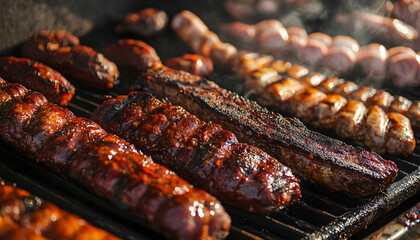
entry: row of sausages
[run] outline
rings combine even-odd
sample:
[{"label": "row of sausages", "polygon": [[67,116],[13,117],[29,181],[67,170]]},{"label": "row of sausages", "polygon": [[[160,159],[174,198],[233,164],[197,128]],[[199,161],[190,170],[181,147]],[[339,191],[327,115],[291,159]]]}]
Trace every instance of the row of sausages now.
[{"label": "row of sausages", "polygon": [[162,233],[175,239],[223,238],[227,235],[230,225],[230,218],[218,200],[202,190],[195,188],[170,170],[153,162],[151,158],[136,149],[133,145],[114,135],[106,132],[96,123],[87,119],[75,116],[71,111],[48,102],[44,96],[37,92],[29,90],[21,85],[0,80],[0,139],[26,156],[70,179],[78,183],[99,196],[107,199],[117,206],[138,217],[147,220],[152,227],[159,229]]},{"label": "row of sausages", "polygon": [[283,56],[293,55],[306,64],[317,67],[324,67],[335,74],[347,74],[352,71],[361,69],[365,78],[381,82],[388,78],[392,80],[395,85],[403,87],[420,85],[420,56],[408,47],[400,46],[391,48],[387,50],[383,45],[376,43],[371,43],[361,47],[356,40],[348,36],[340,35],[333,37],[323,33],[319,32],[308,34],[305,29],[297,27],[292,27],[286,28],[277,20],[265,20],[254,25],[250,25],[239,22],[230,23],[228,30],[229,34],[236,39],[246,40],[259,45],[267,51],[276,55]]},{"label": "row of sausages", "polygon": [[[172,23],[174,29],[180,38],[188,44],[196,52],[212,58],[212,52],[217,50],[220,55],[224,55],[224,59],[228,61],[226,65],[235,71],[240,77],[245,79],[245,84],[248,89],[263,95],[265,88],[282,79],[282,74],[287,73],[296,78],[310,77],[313,75],[308,74],[308,69],[301,67],[301,71],[297,71],[298,65],[293,66],[289,62],[273,61],[271,56],[261,56],[255,53],[238,52],[234,46],[224,43],[211,32],[199,18],[190,12],[185,11],[175,17]],[[382,153],[386,152],[394,154],[409,154],[414,150],[415,142],[410,122],[406,117],[399,113],[391,114],[399,117],[391,119],[398,121],[398,125],[388,124],[390,121],[389,116],[381,118],[386,124],[379,125],[372,125],[371,136],[362,141],[358,139],[354,138],[358,143]],[[363,106],[363,111],[356,111],[360,119],[354,119],[349,115],[341,114],[347,119],[345,125],[340,125],[339,128],[347,128],[351,129],[353,125],[357,125],[364,124],[364,120],[368,109],[373,104],[379,106],[371,108],[380,112],[387,111],[393,102],[396,109],[400,107],[400,112],[405,113],[408,115],[413,114],[413,119],[418,119],[418,104],[413,104],[408,100],[400,98],[396,98],[383,91],[377,91],[372,88],[371,95],[365,94],[364,100],[373,102],[367,105],[359,100],[357,106]],[[315,116],[308,116],[309,112],[306,112],[304,108],[310,106],[312,107],[323,100],[328,101],[334,101],[330,104],[340,106],[340,109],[346,105],[347,101],[344,97],[338,96],[334,98],[326,98],[326,94],[330,94],[330,92],[323,93],[318,90],[320,96],[315,103],[312,98],[293,98],[293,105],[300,104],[300,107],[290,108],[297,110],[289,113],[294,114],[298,114],[301,118],[304,113],[308,119]],[[350,93],[360,88],[355,84],[347,81],[345,85],[337,78],[329,78],[338,80],[332,89],[346,89],[342,92]],[[297,93],[294,89],[305,86],[298,81],[292,81],[293,84],[289,88],[293,94],[291,97]],[[318,84],[327,78],[320,74],[316,79],[314,76],[312,81],[318,80]],[[277,106],[280,101],[277,99],[270,99],[270,105]],[[382,139],[378,142],[373,134],[382,133]],[[229,51],[221,51],[219,46],[228,46]],[[408,112],[406,101],[410,103],[408,107],[413,106]],[[342,136],[350,138],[351,134],[345,135],[343,131]],[[344,86],[352,84],[351,90]],[[382,110],[381,103],[385,110]],[[214,61],[218,62],[216,57]],[[385,141],[389,141],[388,145]],[[344,85],[340,87],[337,85]],[[354,106],[354,104],[348,106]]]}]

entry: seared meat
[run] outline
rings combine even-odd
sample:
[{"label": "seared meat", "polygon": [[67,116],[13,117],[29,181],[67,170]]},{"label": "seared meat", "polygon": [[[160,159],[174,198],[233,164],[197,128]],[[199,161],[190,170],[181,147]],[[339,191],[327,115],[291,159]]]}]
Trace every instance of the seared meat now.
[{"label": "seared meat", "polygon": [[78,182],[88,189],[132,213],[144,217],[151,225],[167,235],[177,239],[222,238],[226,236],[230,225],[230,219],[220,203],[213,197],[203,191],[194,188],[170,170],[155,163],[147,156],[136,150],[134,146],[114,135],[107,133],[93,122],[83,118],[77,118],[69,111],[49,103],[41,94],[28,90],[21,85],[3,82],[0,86],[0,139],[24,154]]},{"label": "seared meat", "polygon": [[115,29],[117,33],[122,33],[126,32],[133,33],[141,37],[150,37],[159,33],[163,31],[167,25],[168,19],[167,14],[163,11],[158,9],[152,8],[145,8],[137,12],[126,15],[121,22],[117,25]]},{"label": "seared meat", "polygon": [[162,63],[154,48],[139,40],[129,39],[123,39],[115,43],[111,43],[106,46],[103,52],[105,56],[113,61],[118,62],[119,67],[123,67],[123,70],[128,70],[130,74],[135,75],[149,68],[154,68],[161,67]]},{"label": "seared meat", "polygon": [[348,95],[354,92],[354,88],[355,84],[347,81],[332,90],[332,94],[326,94],[319,90],[307,86],[303,83],[297,80],[289,78],[285,78],[268,86],[261,95],[260,103],[265,106],[274,107],[290,115],[298,118],[307,123],[321,128],[332,129],[340,136],[344,138],[350,138],[355,142],[372,150],[381,154],[387,153],[405,155],[412,153],[415,147],[415,139],[408,118],[398,113],[399,119],[401,119],[400,127],[405,130],[397,131],[400,135],[393,140],[400,142],[392,150],[388,151],[385,145],[385,138],[397,133],[392,133],[392,127],[388,123],[388,116],[393,112],[387,113],[382,109],[387,109],[390,103],[389,98],[382,91],[378,91],[366,104],[360,101],[349,99],[348,101],[341,95]]},{"label": "seared meat", "polygon": [[[313,66],[324,67],[336,74],[347,74],[353,72],[359,75],[359,69],[368,78],[381,82],[385,79],[390,79],[397,86],[403,87],[420,85],[420,80],[417,76],[420,69],[420,56],[408,47],[399,46],[389,49],[389,55],[387,50],[383,45],[376,43],[372,43],[365,46],[360,46],[358,42],[353,38],[348,36],[339,35],[332,38],[325,34],[316,32],[308,35],[305,29],[297,27],[291,27],[287,29],[289,36],[288,40],[282,39],[278,41],[281,46],[287,45],[288,51],[265,47],[268,43],[257,41],[261,37],[256,29],[261,24],[266,25],[267,20],[253,25],[244,24],[240,22],[235,22],[230,24],[225,28],[229,35],[236,39],[245,42],[253,42],[265,50],[277,56],[284,57],[296,56],[300,61]],[[269,36],[278,34],[278,30],[274,28],[267,28],[264,34]],[[372,18],[371,14],[355,13],[353,17],[360,16],[360,18]],[[397,24],[391,28],[401,30],[400,33],[410,35],[410,31],[405,32],[403,28]],[[277,25],[282,26],[280,22],[276,20],[271,20],[271,25]],[[413,44],[417,44],[420,42],[417,37]],[[384,18],[381,16],[374,16],[373,18]],[[352,21],[345,24],[356,24]],[[356,19],[356,22],[365,20]],[[388,36],[388,32],[383,32]],[[398,23],[397,19],[394,23]]]},{"label": "seared meat", "polygon": [[280,209],[285,205],[290,203],[300,196],[299,184],[289,169],[258,148],[239,142],[231,132],[223,130],[219,125],[201,121],[196,117],[180,107],[159,101],[150,94],[142,92],[133,92],[129,94],[107,100],[93,112],[92,118],[108,131],[118,135],[131,142],[143,152],[151,156],[158,163],[171,169],[191,183],[209,192],[223,202],[248,211],[260,213],[266,213]]},{"label": "seared meat", "polygon": [[204,77],[208,77],[213,71],[213,63],[211,59],[197,54],[185,54],[180,57],[170,58],[165,61],[165,65],[172,68],[182,70],[189,72],[193,74],[199,75]]},{"label": "seared meat", "polygon": [[79,217],[69,213],[59,208],[52,203],[46,202],[22,189],[0,182],[0,238],[12,240],[31,239],[51,239],[106,240],[113,240],[118,238],[106,232],[91,225],[87,222]]},{"label": "seared meat", "polygon": [[49,101],[62,105],[66,105],[71,99],[76,89],[58,72],[45,65],[25,58],[5,57],[0,57],[0,76],[4,77],[7,81],[12,82],[19,83],[29,88],[40,92],[47,97]]},{"label": "seared meat", "polygon": [[[258,54],[254,52],[244,51],[239,51],[234,60],[232,70],[244,80],[248,91],[257,92],[262,98],[260,102],[266,106],[275,107],[284,111],[289,115],[298,117],[311,124],[318,126],[332,128],[341,136],[351,138],[359,144],[366,146],[362,140],[363,135],[357,130],[363,130],[364,123],[365,111],[359,111],[365,103],[369,106],[375,104],[387,110],[394,98],[384,91],[378,91],[364,103],[360,102],[350,102],[344,112],[336,112],[337,121],[347,125],[342,124],[321,126],[319,116],[318,107],[327,96],[319,91],[326,93],[339,94],[349,98],[352,94],[358,90],[358,86],[352,82],[333,77],[325,79],[321,74],[311,74],[307,68],[298,65],[294,65],[279,61],[273,61],[271,56]],[[183,11],[174,17],[173,28],[181,39],[191,46],[195,35],[204,39],[209,38],[211,32],[207,29],[205,25],[198,17],[187,11]],[[402,124],[407,134],[401,135],[399,147],[393,153],[398,152],[404,154],[412,152],[415,146],[414,136],[410,125]],[[325,47],[334,44],[334,40],[327,35],[320,33],[313,33],[310,37],[314,42]],[[337,39],[335,45],[340,46],[345,46],[353,51],[357,50],[356,44],[348,39]],[[376,45],[369,45],[366,49],[381,49]],[[331,120],[331,112],[323,115],[328,118],[327,122]],[[372,61],[366,59],[366,65],[372,65]],[[198,29],[202,31],[187,31],[187,29]],[[282,75],[290,76],[296,80],[286,77],[282,79]],[[201,52],[202,48],[192,48]],[[302,83],[297,83],[299,79]],[[317,87],[318,89],[309,87]]]},{"label": "seared meat", "polygon": [[[116,65],[101,54],[89,47],[78,44],[77,38],[69,33],[58,32],[54,31],[41,31],[41,32],[29,39],[24,45],[22,49],[22,55],[31,59],[42,62],[64,74],[70,76],[91,87],[104,89],[113,87],[119,75]],[[68,39],[74,40],[69,42]]]},{"label": "seared meat", "polygon": [[150,69],[139,80],[139,84],[161,97],[167,97],[172,102],[183,106],[190,112],[206,120],[218,123],[235,134],[239,140],[257,146],[273,156],[283,163],[291,168],[294,174],[326,187],[333,191],[341,191],[351,196],[364,197],[373,195],[386,189],[392,182],[396,176],[397,172],[396,166],[393,162],[385,160],[378,155],[343,143],[307,129],[298,120],[284,118],[261,107],[254,102],[247,100],[233,93],[221,88],[213,82],[201,78],[181,71],[165,69]]}]

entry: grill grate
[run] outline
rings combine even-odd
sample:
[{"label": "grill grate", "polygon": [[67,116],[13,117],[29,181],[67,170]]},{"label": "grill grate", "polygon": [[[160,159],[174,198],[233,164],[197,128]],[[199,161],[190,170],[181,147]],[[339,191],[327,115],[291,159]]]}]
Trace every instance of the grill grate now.
[{"label": "grill grate", "polygon": [[[232,217],[233,227],[230,239],[243,239],[260,237],[266,239],[315,239],[320,236],[329,238],[348,237],[391,209],[397,206],[420,190],[420,150],[417,146],[415,153],[406,158],[387,156],[385,158],[392,160],[399,166],[399,171],[396,181],[385,194],[381,194],[373,198],[364,200],[352,199],[339,193],[332,193],[327,190],[306,181],[301,181],[302,198],[292,206],[266,216],[247,213],[228,206],[226,208]],[[89,118],[92,111],[109,95],[114,96],[127,93],[133,79],[124,79],[124,82],[110,93],[98,91],[77,86],[77,94],[68,107],[77,115]],[[131,216],[123,216],[111,205],[87,192],[77,187],[70,187],[71,190],[64,191],[65,196],[78,196],[84,202],[88,202],[90,207],[99,203],[100,212],[107,208],[106,214],[117,215],[117,221],[132,222],[127,226],[133,225],[133,221],[139,223]],[[61,178],[45,170],[26,160],[22,161],[41,172],[53,178]],[[128,236],[123,234],[124,238],[130,239],[133,234],[142,234],[143,228],[140,232],[134,228],[128,231]],[[61,179],[59,188],[68,189],[71,183]],[[45,181],[35,176],[33,180],[28,180],[29,184]],[[44,189],[48,198],[52,198],[48,193],[50,185]],[[147,231],[146,237],[155,234]],[[1,149],[4,151],[10,153],[8,149]],[[12,154],[11,158],[17,158]],[[145,225],[144,221],[139,224]],[[26,171],[22,174],[26,176]],[[63,200],[62,196],[59,201]],[[40,175],[37,173],[32,175]],[[110,223],[106,225],[114,225]]]},{"label": "grill grate", "polygon": [[[265,216],[248,213],[226,206],[233,223],[229,239],[333,239],[341,237],[347,237],[359,231],[357,238],[361,236],[360,231],[377,218],[384,216],[391,220],[389,211],[395,208],[400,213],[405,210],[414,198],[420,196],[420,147],[417,147],[412,155],[403,158],[399,157],[385,156],[386,159],[393,160],[399,167],[398,175],[394,184],[384,193],[370,199],[359,200],[350,198],[338,193],[332,193],[322,187],[316,186],[306,181],[301,181],[302,198],[293,205],[272,214]],[[86,191],[78,185],[63,178],[40,166],[0,143],[0,152],[3,156],[0,160],[0,176],[6,180],[15,182],[20,186],[63,208],[82,216],[92,223],[109,231],[125,239],[162,239],[158,232],[145,227],[146,223],[133,217],[122,213],[106,201]],[[129,87],[134,79],[122,76],[120,85],[110,91],[99,91],[76,84],[76,94],[68,106],[77,116],[89,118],[91,113],[108,95],[115,96],[128,93]],[[189,50],[186,46],[180,43],[169,30],[164,36],[145,41],[155,47],[163,59],[180,55]],[[134,36],[115,36],[112,27],[116,23],[112,21],[103,23],[103,27],[97,27],[81,39],[82,43],[102,49],[103,45],[114,40]],[[224,87],[244,94],[241,81],[223,71],[217,70],[212,79]],[[214,26],[221,20],[213,11],[203,15],[207,24]],[[419,89],[409,89],[399,93],[411,99],[420,99]],[[207,5],[213,6],[214,1],[206,1]],[[175,6],[170,12],[177,12]],[[186,6],[188,1],[180,1]],[[179,4],[174,2],[171,6]],[[420,135],[415,137],[420,140]]]}]

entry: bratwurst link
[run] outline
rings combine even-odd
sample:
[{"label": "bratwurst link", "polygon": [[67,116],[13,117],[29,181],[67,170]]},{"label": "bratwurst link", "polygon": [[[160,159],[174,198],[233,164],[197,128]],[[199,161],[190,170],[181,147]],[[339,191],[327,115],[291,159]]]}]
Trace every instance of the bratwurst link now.
[{"label": "bratwurst link", "polygon": [[132,143],[145,154],[152,156],[153,160],[171,169],[188,181],[205,190],[224,202],[247,211],[267,214],[272,211],[280,209],[300,197],[300,190],[298,181],[288,168],[258,148],[239,142],[231,132],[223,130],[219,125],[202,121],[181,107],[160,101],[147,92],[133,92],[132,93],[107,100],[93,112],[92,118],[107,131],[114,133]]},{"label": "bratwurst link", "polygon": [[119,72],[115,64],[93,49],[87,46],[79,45],[79,41],[77,37],[65,31],[41,31],[36,35],[29,39],[24,45],[22,49],[22,55],[31,59],[42,62],[55,69],[65,75],[71,76],[87,86],[103,89],[112,88],[116,82],[119,75]]},{"label": "bratwurst link", "polygon": [[18,84],[6,83],[1,79],[0,88],[0,139],[27,156],[67,177],[76,181],[96,194],[109,200],[117,206],[121,207],[134,215],[145,218],[153,227],[159,229],[164,234],[176,239],[199,239],[204,238],[213,239],[226,237],[230,226],[230,219],[219,201],[202,190],[196,189],[168,169],[153,162],[151,158],[136,150],[133,145],[114,135],[107,133],[95,123],[89,120],[75,116],[68,110],[47,102],[45,97]]},{"label": "bratwurst link", "polygon": [[210,121],[220,124],[223,128],[233,132],[239,140],[258,147],[265,151],[292,169],[294,174],[326,187],[333,191],[341,191],[351,196],[360,197],[372,196],[388,188],[397,175],[397,167],[393,162],[385,160],[378,154],[348,145],[342,142],[308,130],[302,123],[295,119],[283,118],[280,114],[273,113],[253,102],[223,88],[212,82],[186,72],[167,68],[151,69],[144,73],[139,79],[138,85],[133,86],[133,89],[145,88],[160,97],[166,97],[174,104],[179,104],[192,113],[203,118],[203,120]]},{"label": "bratwurst link", "polygon": [[6,79],[7,81],[21,84],[29,88],[40,92],[47,97],[50,102],[56,103],[62,105],[66,105],[72,98],[75,92],[74,86],[58,72],[43,64],[25,58],[5,57],[0,57],[0,76]]}]

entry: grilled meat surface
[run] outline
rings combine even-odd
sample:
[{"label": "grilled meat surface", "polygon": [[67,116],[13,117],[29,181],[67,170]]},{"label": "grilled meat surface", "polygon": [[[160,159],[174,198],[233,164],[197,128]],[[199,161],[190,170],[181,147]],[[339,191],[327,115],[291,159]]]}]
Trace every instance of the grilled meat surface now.
[{"label": "grilled meat surface", "polygon": [[[335,78],[329,78],[318,73],[310,73],[307,68],[279,60],[274,61],[272,56],[264,55],[247,51],[239,51],[233,55],[225,51],[220,51],[221,55],[230,60],[227,66],[246,82],[244,84],[248,91],[256,93],[262,97],[260,103],[266,106],[275,107],[292,116],[297,117],[308,123],[325,128],[333,129],[342,137],[350,138],[359,145],[365,146],[380,153],[388,153],[402,155],[410,154],[414,150],[415,144],[414,134],[410,125],[403,115],[399,117],[402,121],[398,128],[393,134],[387,134],[387,138],[399,143],[394,147],[378,139],[375,135],[383,131],[390,132],[393,125],[388,124],[388,115],[383,124],[370,124],[365,117],[368,112],[362,109],[372,105],[377,105],[385,110],[389,109],[394,97],[382,90],[364,101],[367,106],[361,106],[365,103],[351,104],[355,101],[350,101],[346,104],[350,107],[357,105],[359,110],[355,112],[355,107],[343,113],[340,109],[346,110],[342,104],[345,99],[334,96],[325,95],[323,91],[328,93],[349,96],[359,88],[355,83]],[[172,27],[179,37],[195,51],[205,55],[215,49],[223,43],[197,16],[188,11],[183,11],[174,17]],[[288,44],[277,44],[277,38],[288,39],[282,33],[283,26],[277,20],[265,20],[256,25],[256,32],[253,38],[257,41],[268,41],[274,45],[266,44],[269,48],[275,47],[279,51]],[[328,46],[333,44],[340,45],[348,45],[355,49],[355,44],[350,42],[346,39],[336,39],[322,33],[312,33],[308,38],[318,41],[317,45]],[[394,108],[414,121],[414,127],[418,120],[414,103],[414,109],[410,109],[412,114],[400,108]],[[310,88],[304,85],[314,86],[318,85],[325,89],[320,91],[314,88]],[[245,35],[242,27],[238,27],[241,35]],[[335,106],[329,110],[328,104],[332,104]],[[358,130],[349,133],[348,129]],[[300,82],[289,78],[295,78],[301,80]],[[362,139],[365,132],[369,135]],[[331,123],[324,126],[319,123]],[[312,58],[317,54],[309,54]],[[332,103],[333,99],[339,102]]]},{"label": "grilled meat surface", "polygon": [[199,75],[204,77],[208,77],[213,71],[213,63],[211,59],[197,54],[183,54],[182,56],[178,57],[171,58],[166,60],[164,64],[169,67],[175,69],[183,70],[189,72],[193,74]]},{"label": "grilled meat surface", "polygon": [[79,217],[69,213],[59,208],[52,203],[46,202],[22,189],[0,182],[0,238],[10,240],[33,239],[50,239],[107,240],[113,240],[118,238],[106,232],[91,225],[87,222]]},{"label": "grilled meat surface", "polygon": [[147,92],[133,92],[132,93],[107,100],[93,112],[92,118],[107,131],[114,133],[132,143],[144,153],[151,156],[158,163],[170,168],[186,180],[216,196],[221,201],[245,210],[265,214],[278,209],[300,197],[299,183],[288,168],[258,148],[239,142],[231,132],[223,130],[220,125],[204,122],[180,107],[160,101]]},{"label": "grilled meat surface", "polygon": [[149,69],[139,80],[138,84],[133,86],[133,89],[145,88],[160,97],[167,97],[172,103],[181,105],[190,112],[208,121],[216,122],[224,128],[233,132],[239,140],[258,147],[262,149],[292,169],[294,174],[326,187],[333,191],[341,191],[351,196],[360,197],[371,196],[385,190],[393,181],[397,174],[397,167],[393,162],[385,160],[378,154],[348,145],[340,141],[332,139],[318,133],[310,131],[296,119],[284,118],[280,115],[269,111],[252,101],[248,100],[222,88],[212,82],[186,72],[165,68],[161,69]]},{"label": "grilled meat surface", "polygon": [[127,14],[119,24],[115,28],[116,33],[132,33],[137,35],[141,37],[150,37],[158,34],[164,30],[167,24],[168,20],[168,15],[164,11],[154,8],[144,8],[137,12]]},{"label": "grilled meat surface", "polygon": [[124,71],[126,70],[130,74],[135,76],[139,73],[149,68],[154,68],[161,67],[162,63],[154,48],[139,40],[129,39],[122,39],[117,42],[108,44],[104,49],[103,52],[106,57],[115,62],[118,62],[119,67]]},{"label": "grilled meat surface", "polygon": [[67,105],[75,93],[75,89],[73,85],[58,72],[43,64],[24,58],[7,57],[5,56],[0,58],[0,75],[8,81],[11,82],[19,83],[29,88],[40,92],[47,97],[50,102],[56,103],[62,105]]},{"label": "grilled meat surface", "polygon": [[69,111],[53,104],[48,103],[44,96],[34,91],[29,90],[19,84],[7,83],[0,83],[0,139],[24,154],[76,181],[96,194],[109,200],[118,206],[137,216],[144,217],[152,226],[168,236],[177,239],[223,238],[227,235],[230,225],[230,219],[218,200],[201,190],[196,189],[168,169],[153,162],[151,158],[136,150],[133,145],[114,135],[107,133],[95,123],[84,118],[76,117]]},{"label": "grilled meat surface", "polygon": [[76,37],[65,31],[41,31],[26,42],[23,47],[21,54],[25,57],[42,62],[64,74],[72,77],[84,84],[91,87],[104,89],[113,87],[116,82],[119,75],[119,71],[114,63],[106,58],[100,53],[89,47],[81,45]]}]

